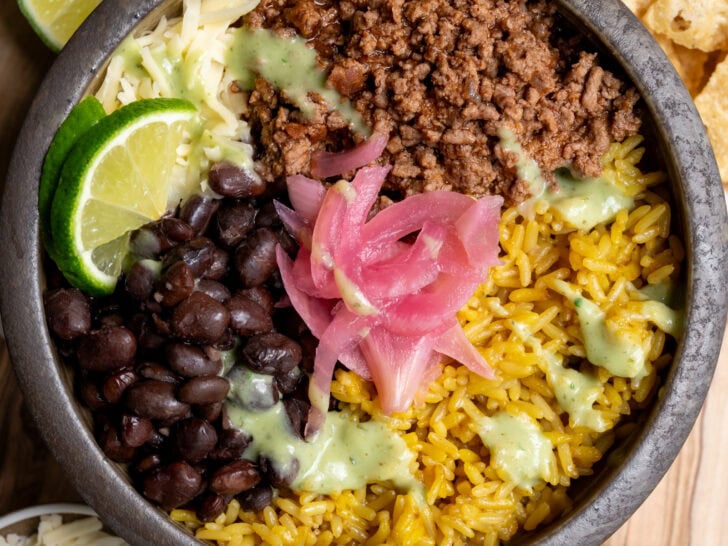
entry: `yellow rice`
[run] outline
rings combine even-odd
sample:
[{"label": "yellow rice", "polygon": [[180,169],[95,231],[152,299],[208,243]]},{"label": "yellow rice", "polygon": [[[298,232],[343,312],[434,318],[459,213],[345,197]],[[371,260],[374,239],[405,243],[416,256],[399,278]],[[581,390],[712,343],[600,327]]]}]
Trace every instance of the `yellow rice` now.
[{"label": "yellow rice", "polygon": [[[337,370],[331,392],[354,419],[374,419],[388,423],[418,456],[411,469],[424,485],[429,511],[420,510],[412,494],[400,494],[385,483],[335,495],[298,494],[278,498],[261,513],[244,513],[235,499],[215,522],[202,524],[190,510],[173,510],[171,517],[194,531],[197,537],[228,546],[261,544],[282,545],[376,544],[417,545],[500,544],[520,530],[530,531],[559,517],[572,507],[567,490],[574,479],[589,474],[607,450],[635,425],[620,419],[649,404],[657,389],[658,373],[671,362],[672,355],[666,351],[665,334],[645,320],[632,288],[677,279],[685,252],[679,238],[670,234],[671,218],[667,191],[660,173],[642,174],[636,166],[644,153],[639,136],[613,145],[603,161],[606,177],[636,199],[632,211],[622,210],[613,223],[582,234],[566,227],[541,203],[536,203],[533,219],[524,218],[516,207],[504,211],[500,228],[502,266],[496,267],[458,315],[467,335],[497,372],[497,380],[486,380],[453,363],[445,363],[442,375],[407,413],[390,416],[381,415],[373,385],[350,372]],[[607,313],[607,322],[649,346],[648,376],[638,381],[613,376],[583,360],[582,370],[593,369],[604,388],[595,405],[612,424],[604,434],[564,425],[564,415],[546,378],[544,365],[512,329],[512,321],[525,324],[546,350],[574,357],[586,357],[581,332],[573,307],[550,286],[558,278],[574,284]],[[555,446],[556,460],[546,482],[528,492],[502,480],[490,462],[489,452],[470,425],[475,419],[501,411],[532,416]]]}]

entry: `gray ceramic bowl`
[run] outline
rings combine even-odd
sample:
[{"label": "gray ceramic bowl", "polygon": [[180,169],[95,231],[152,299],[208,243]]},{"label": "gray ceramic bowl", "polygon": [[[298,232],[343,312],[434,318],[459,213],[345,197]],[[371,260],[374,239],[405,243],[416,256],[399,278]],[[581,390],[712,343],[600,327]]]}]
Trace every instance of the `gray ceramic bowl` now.
[{"label": "gray ceramic bowl", "polygon": [[[676,218],[687,244],[687,327],[657,402],[645,413],[635,434],[621,443],[590,478],[581,480],[575,491],[575,509],[546,528],[515,538],[513,544],[598,545],[636,510],[670,466],[688,434],[701,407],[715,367],[726,316],[728,277],[728,222],[716,165],[700,119],[686,90],[660,50],[640,23],[616,0],[560,0],[563,13],[593,38],[595,44],[620,64],[642,92],[652,131],[653,151],[669,174],[678,210]],[[84,498],[116,532],[135,545],[178,546],[200,544],[141,497],[130,484],[124,468],[109,462],[98,448],[90,432],[88,414],[73,397],[69,372],[59,361],[47,332],[41,300],[44,284],[39,243],[36,197],[42,160],[54,132],[71,109],[93,82],[106,58],[124,36],[140,25],[150,24],[174,3],[157,0],[108,1],[103,3],[62,52],[40,88],[18,140],[5,187],[0,227],[6,245],[0,269],[2,315],[9,348],[26,400],[50,448]]]}]

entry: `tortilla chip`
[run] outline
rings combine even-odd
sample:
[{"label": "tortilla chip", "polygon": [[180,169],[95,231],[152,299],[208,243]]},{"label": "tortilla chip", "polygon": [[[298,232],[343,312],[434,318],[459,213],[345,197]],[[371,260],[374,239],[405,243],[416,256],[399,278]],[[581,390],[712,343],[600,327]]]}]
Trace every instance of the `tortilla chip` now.
[{"label": "tortilla chip", "polygon": [[691,49],[698,49],[709,52],[728,46],[728,0],[656,0],[649,7],[644,15],[644,23],[654,31],[668,37],[678,44]]},{"label": "tortilla chip", "polygon": [[696,105],[705,124],[714,150],[723,182],[728,184],[728,94],[726,90],[728,86],[728,57],[717,65],[708,82],[695,100]]},{"label": "tortilla chip", "polygon": [[706,65],[709,59],[709,54],[700,50],[694,49],[689,49],[674,43],[668,38],[659,34],[655,34],[654,37],[676,69],[686,86],[692,96],[695,97],[701,89],[704,83]]},{"label": "tortilla chip", "polygon": [[636,16],[641,17],[654,0],[622,0],[623,2]]}]

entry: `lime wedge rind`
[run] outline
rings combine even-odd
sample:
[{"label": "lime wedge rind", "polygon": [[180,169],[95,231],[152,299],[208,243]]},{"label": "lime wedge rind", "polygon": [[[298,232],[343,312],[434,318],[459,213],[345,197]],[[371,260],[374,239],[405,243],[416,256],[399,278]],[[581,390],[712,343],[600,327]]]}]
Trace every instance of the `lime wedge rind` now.
[{"label": "lime wedge rind", "polygon": [[[80,137],[69,153],[63,166],[51,209],[50,225],[53,236],[57,264],[69,281],[75,286],[95,295],[112,293],[128,247],[113,241],[123,241],[129,230],[139,227],[140,223],[158,219],[165,211],[168,180],[152,180],[148,183],[159,186],[165,197],[160,205],[155,205],[147,215],[140,214],[139,210],[129,210],[124,203],[128,196],[122,196],[120,207],[111,202],[107,204],[120,215],[136,215],[136,219],[125,224],[123,230],[109,221],[114,228],[103,237],[94,239],[95,248],[88,248],[84,241],[84,229],[98,229],[83,218],[85,207],[95,199],[92,187],[97,173],[103,170],[103,162],[110,152],[124,146],[125,141],[150,124],[163,122],[172,128],[176,124],[189,124],[195,119],[197,112],[191,103],[178,99],[147,99],[132,103],[110,114],[98,122]],[[109,257],[108,252],[99,254],[99,247],[106,245],[117,249],[119,255]],[[105,262],[102,272],[95,262],[101,254]],[[134,158],[130,158],[129,174],[134,170]],[[166,146],[169,142],[163,142],[159,146]],[[164,166],[160,166],[160,172],[164,172]],[[112,210],[107,216],[114,216]]]},{"label": "lime wedge rind", "polygon": [[57,9],[53,9],[53,3],[49,0],[18,0],[19,9],[41,40],[54,52],[59,52],[82,23],[101,2],[101,0],[70,0],[60,3]]},{"label": "lime wedge rind", "polygon": [[38,202],[41,236],[50,257],[55,259],[55,250],[50,223],[51,206],[56,191],[61,170],[65,160],[70,151],[81,136],[107,114],[96,97],[89,96],[75,106],[56,132],[44,160],[39,187]]}]

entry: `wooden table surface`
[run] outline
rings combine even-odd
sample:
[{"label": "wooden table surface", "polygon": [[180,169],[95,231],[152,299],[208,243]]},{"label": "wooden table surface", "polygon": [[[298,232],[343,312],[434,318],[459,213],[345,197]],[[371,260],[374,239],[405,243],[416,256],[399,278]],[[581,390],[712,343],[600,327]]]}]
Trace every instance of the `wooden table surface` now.
[{"label": "wooden table surface", "polygon": [[[682,451],[666,476],[638,512],[605,544],[611,546],[716,546],[728,544],[728,519],[724,516],[728,502],[728,465],[724,463],[728,447],[728,430],[722,422],[728,413],[728,347],[728,337],[726,337],[717,373],[703,412]],[[4,345],[0,340],[0,514],[34,504],[61,501],[78,501],[79,497],[47,451],[27,418]],[[34,35],[18,11],[15,0],[0,1],[0,181],[4,179],[15,138],[37,86],[53,57]],[[5,321],[11,321],[13,317],[3,317]]]}]

